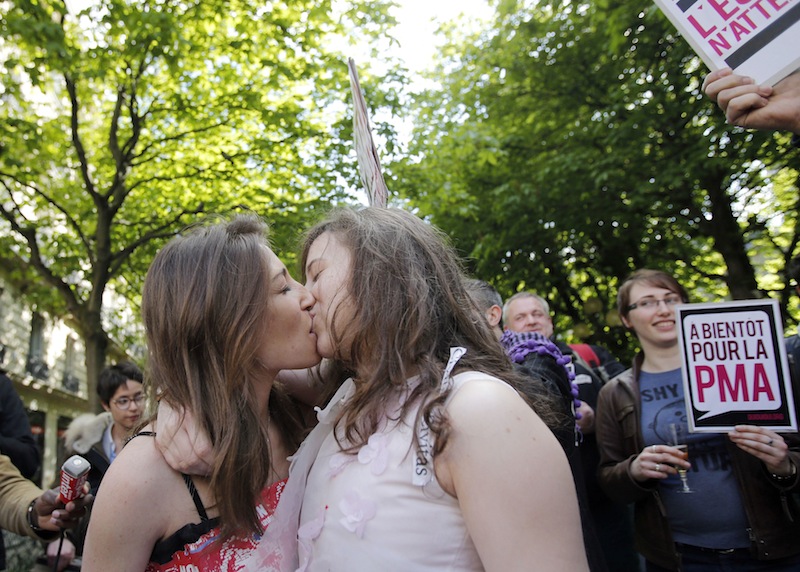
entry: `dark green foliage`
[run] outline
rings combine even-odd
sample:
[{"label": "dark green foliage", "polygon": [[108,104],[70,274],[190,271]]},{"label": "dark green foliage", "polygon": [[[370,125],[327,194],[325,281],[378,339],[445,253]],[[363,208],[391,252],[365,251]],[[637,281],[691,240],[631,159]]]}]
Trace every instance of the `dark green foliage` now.
[{"label": "dark green foliage", "polygon": [[506,0],[497,3],[494,23],[476,37],[452,36],[438,75],[445,90],[421,95],[411,156],[420,158],[391,165],[410,204],[451,234],[479,277],[492,281],[506,296],[520,289],[533,289],[553,301],[558,330],[628,353],[628,338],[613,314],[618,283],[635,268],[654,267],[674,272],[704,301],[778,294],[786,302],[789,290],[783,275],[785,262],[798,249],[798,152],[788,150],[786,134],[751,133],[725,125],[723,114],[701,94],[700,85],[707,70],[649,0],[615,3],[527,2]]}]

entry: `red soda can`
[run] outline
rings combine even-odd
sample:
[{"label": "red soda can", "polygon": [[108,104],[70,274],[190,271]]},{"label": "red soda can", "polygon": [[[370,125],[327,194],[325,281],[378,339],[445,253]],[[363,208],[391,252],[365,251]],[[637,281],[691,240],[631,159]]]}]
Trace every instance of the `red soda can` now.
[{"label": "red soda can", "polygon": [[66,460],[62,466],[59,494],[60,500],[65,504],[84,495],[84,485],[87,479],[91,466],[87,460],[78,455],[74,455]]}]

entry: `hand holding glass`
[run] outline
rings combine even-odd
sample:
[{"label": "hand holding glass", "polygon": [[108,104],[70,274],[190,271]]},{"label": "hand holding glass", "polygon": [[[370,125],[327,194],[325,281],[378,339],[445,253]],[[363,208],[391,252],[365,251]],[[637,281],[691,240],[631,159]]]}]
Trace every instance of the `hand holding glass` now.
[{"label": "hand holding glass", "polygon": [[[688,461],[688,447],[686,439],[688,433],[686,424],[676,423],[669,423],[670,435],[670,445],[675,448],[679,449],[684,459]],[[677,470],[682,486],[676,491],[680,493],[690,493],[694,492],[688,484],[687,469],[679,465],[674,465]]]}]

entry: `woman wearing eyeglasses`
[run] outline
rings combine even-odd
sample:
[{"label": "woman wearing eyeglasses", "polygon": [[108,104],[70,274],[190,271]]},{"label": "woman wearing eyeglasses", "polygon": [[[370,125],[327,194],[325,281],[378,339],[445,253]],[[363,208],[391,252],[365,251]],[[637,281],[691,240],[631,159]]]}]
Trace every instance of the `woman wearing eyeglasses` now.
[{"label": "woman wearing eyeglasses", "polygon": [[98,415],[82,415],[72,422],[65,434],[65,443],[68,456],[75,454],[83,455],[93,466],[88,479],[92,494],[96,495],[101,479],[129,436],[130,432],[140,419],[143,407],[143,372],[135,365],[126,361],[103,369],[98,379],[97,392],[105,412]]},{"label": "woman wearing eyeglasses", "polygon": [[[684,429],[687,417],[682,384],[675,306],[688,300],[688,293],[671,275],[655,270],[638,270],[625,280],[618,293],[618,308],[624,325],[636,333],[641,349],[631,368],[608,383],[600,392],[596,417],[597,439],[601,457],[598,479],[608,494],[620,502],[635,503],[636,548],[645,558],[647,572],[677,571],[692,572],[725,570],[786,572],[800,570],[800,511],[792,502],[791,493],[799,491],[797,469],[800,458],[800,441],[795,434],[782,435],[760,427],[740,425],[729,434],[689,433]],[[686,487],[679,477],[677,469],[686,470]],[[688,445],[688,455],[674,445]]]},{"label": "woman wearing eyeglasses", "polygon": [[[98,379],[97,392],[105,412],[97,415],[89,414],[82,415],[74,419],[65,433],[65,459],[75,454],[81,455],[90,462],[91,468],[88,478],[91,494],[96,495],[102,479],[117,454],[122,448],[131,431],[140,419],[143,409],[143,373],[134,363],[122,362],[104,368]],[[48,545],[47,552],[52,561],[57,557],[59,546],[61,547],[58,570],[63,569],[74,557],[82,555],[88,519],[81,521],[62,544],[58,541],[54,541]]]}]

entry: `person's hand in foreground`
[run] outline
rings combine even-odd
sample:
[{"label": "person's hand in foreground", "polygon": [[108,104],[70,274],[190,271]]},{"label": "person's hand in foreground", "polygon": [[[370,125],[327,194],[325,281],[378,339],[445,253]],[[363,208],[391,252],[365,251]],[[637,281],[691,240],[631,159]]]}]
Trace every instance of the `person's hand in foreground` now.
[{"label": "person's hand in foreground", "polygon": [[210,475],[213,463],[213,450],[210,441],[203,431],[198,428],[191,411],[186,410],[176,411],[165,402],[160,400],[158,407],[156,445],[170,467],[178,472],[195,475]]},{"label": "person's hand in foreground", "polygon": [[33,514],[36,519],[39,528],[49,531],[56,531],[74,527],[85,514],[94,499],[93,495],[88,494],[88,483],[85,487],[87,494],[64,505],[59,498],[59,489],[47,490],[34,501]]},{"label": "person's hand in foreground", "polygon": [[795,72],[782,80],[774,86],[756,84],[752,78],[735,74],[728,67],[711,73],[703,81],[703,91],[710,98],[715,101],[725,113],[728,123],[748,128],[766,130],[785,130],[800,135],[800,71]]}]

